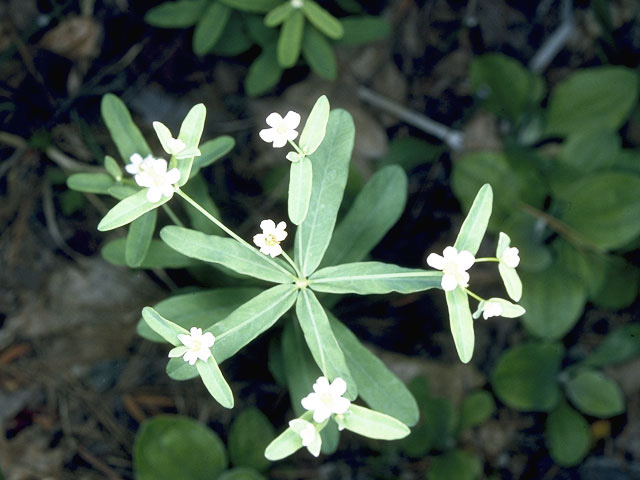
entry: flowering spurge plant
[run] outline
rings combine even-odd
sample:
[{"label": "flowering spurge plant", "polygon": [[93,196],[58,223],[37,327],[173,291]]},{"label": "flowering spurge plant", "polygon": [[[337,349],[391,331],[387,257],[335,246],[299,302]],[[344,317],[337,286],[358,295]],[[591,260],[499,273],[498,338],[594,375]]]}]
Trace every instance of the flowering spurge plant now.
[{"label": "flowering spurge plant", "polygon": [[[195,106],[182,124],[177,142],[169,142],[171,131],[156,127],[168,153],[172,152],[167,172],[176,167],[180,175],[171,195],[151,203],[147,197],[148,189],[122,174],[114,158],[104,162],[111,175],[104,177],[70,177],[70,186],[87,188],[105,182],[100,191],[123,199],[102,218],[98,229],[107,230],[130,224],[127,240],[110,248],[106,258],[129,261],[129,247],[140,258],[138,265],[165,268],[207,264],[260,282],[258,287],[228,287],[177,295],[144,310],[137,330],[147,339],[172,344],[166,369],[170,377],[179,381],[200,377],[210,394],[224,407],[234,406],[233,393],[218,366],[282,319],[282,335],[272,351],[284,368],[283,382],[288,385],[295,415],[312,426],[320,436],[321,451],[328,453],[336,449],[340,427],[377,438],[401,438],[418,419],[417,403],[402,382],[341,323],[319,300],[333,294],[359,294],[412,293],[445,286],[452,333],[462,362],[470,361],[475,337],[468,296],[483,300],[466,287],[473,282],[467,273],[472,256],[474,262],[503,259],[503,251],[494,259],[475,259],[491,213],[492,195],[489,184],[481,188],[455,242],[455,255],[446,252],[439,265],[446,274],[453,274],[455,286],[441,272],[364,260],[371,250],[401,216],[406,201],[407,179],[401,168],[390,165],[376,173],[359,194],[340,223],[337,215],[345,188],[355,133],[351,115],[340,109],[325,115],[329,101],[321,97],[308,118],[295,153],[310,162],[312,182],[299,195],[309,197],[306,213],[294,232],[287,229],[286,222],[262,221],[262,233],[255,233],[255,247],[222,223],[197,171],[214,157],[219,159],[221,144],[198,144],[204,122],[204,106]],[[131,169],[145,170],[144,159],[152,155],[121,101],[112,95],[103,99],[103,115],[125,163],[137,164]],[[273,458],[306,445],[315,453],[319,442],[307,424],[295,421],[285,437],[295,439],[295,443],[275,443]],[[165,204],[177,196],[184,200],[191,228],[185,227],[182,219]],[[158,207],[163,208],[172,224],[161,228],[160,241],[152,240]],[[325,405],[331,414],[320,422],[319,406]],[[183,151],[197,152],[199,157],[178,158]],[[309,389],[316,383],[315,396],[309,396]],[[496,306],[484,310],[496,314]],[[509,313],[503,303],[503,317]],[[353,403],[363,401],[369,408]]]}]

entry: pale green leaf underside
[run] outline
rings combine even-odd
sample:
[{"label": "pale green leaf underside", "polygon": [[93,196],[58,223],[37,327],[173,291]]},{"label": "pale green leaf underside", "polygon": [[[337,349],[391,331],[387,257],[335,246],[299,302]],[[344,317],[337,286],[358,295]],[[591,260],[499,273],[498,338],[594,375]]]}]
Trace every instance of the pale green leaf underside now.
[{"label": "pale green leaf underside", "polygon": [[116,96],[112,94],[107,94],[103,96],[101,103],[101,111],[103,119],[120,154],[125,163],[128,163],[132,154],[137,153],[144,157],[151,153],[150,148],[138,128],[134,123],[128,110],[124,103]]},{"label": "pale green leaf underside", "polygon": [[314,153],[322,142],[326,133],[326,128],[329,117],[330,109],[330,105],[326,95],[322,95],[316,102],[310,113],[300,136],[299,144],[301,149],[308,155]]},{"label": "pale green leaf underside", "polygon": [[125,254],[125,260],[128,266],[132,268],[136,268],[141,266],[149,250],[155,229],[157,218],[157,210],[150,211],[133,221],[130,225],[126,241]]},{"label": "pale green leaf underside", "polygon": [[233,394],[229,386],[223,376],[213,357],[209,357],[208,361],[197,360],[195,366],[204,384],[209,392],[213,397],[217,401],[225,408],[233,408],[234,404]]},{"label": "pale green leaf underside", "polygon": [[156,310],[151,307],[145,307],[142,311],[142,316],[144,320],[152,330],[162,337],[166,341],[175,346],[183,345],[178,338],[178,334],[190,334],[187,330],[160,315]]},{"label": "pale green leaf underside", "polygon": [[311,197],[312,181],[312,163],[308,157],[305,157],[300,160],[291,164],[288,200],[288,212],[291,222],[296,225],[300,225],[304,220],[307,214]]},{"label": "pale green leaf underside", "polygon": [[488,184],[484,184],[481,188],[476,196],[467,216],[464,221],[456,240],[454,246],[459,251],[467,251],[475,255],[478,250],[487,228],[492,209],[493,197],[492,187]]},{"label": "pale green leaf underside", "polygon": [[410,433],[410,429],[404,424],[398,420],[385,414],[356,405],[352,404],[347,412],[343,415],[341,423],[346,429],[370,438],[385,440],[394,440],[406,437]]},{"label": "pale green leaf underside", "polygon": [[100,231],[106,231],[114,229],[129,223],[143,215],[147,212],[170,201],[169,197],[162,196],[158,202],[151,203],[146,199],[147,189],[143,189],[135,194],[122,200],[111,209],[107,213],[99,223],[97,229]]},{"label": "pale green leaf underside", "polygon": [[475,338],[474,337],[474,328],[472,316],[469,307],[467,295],[459,286],[454,290],[445,292],[449,314],[451,331],[460,360],[464,363],[468,363],[471,359],[473,354]]}]

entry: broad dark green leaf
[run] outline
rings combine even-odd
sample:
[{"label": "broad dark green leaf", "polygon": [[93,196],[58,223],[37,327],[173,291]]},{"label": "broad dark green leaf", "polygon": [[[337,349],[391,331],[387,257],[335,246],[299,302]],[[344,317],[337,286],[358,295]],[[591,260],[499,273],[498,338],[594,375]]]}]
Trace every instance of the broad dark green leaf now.
[{"label": "broad dark green leaf", "polygon": [[229,456],[233,465],[240,466],[250,467],[258,471],[266,471],[271,463],[264,457],[264,451],[267,446],[275,437],[275,431],[273,426],[269,420],[261,411],[254,407],[250,407],[243,410],[234,420],[229,430],[228,441]]},{"label": "broad dark green leaf", "polygon": [[215,432],[193,419],[176,415],[160,415],[145,421],[141,426],[137,433],[133,450],[133,460],[136,480],[174,480],[180,478],[189,478],[189,480],[212,480],[227,467],[227,461],[224,444]]},{"label": "broad dark green leaf", "polygon": [[576,132],[599,127],[614,130],[620,128],[637,102],[638,94],[638,76],[630,69],[618,66],[606,66],[580,70],[574,73],[568,78],[556,86],[551,93],[548,110],[546,130],[548,134],[564,136]]},{"label": "broad dark green leaf", "polygon": [[461,405],[457,431],[460,433],[467,429],[478,425],[484,422],[494,414],[496,410],[496,405],[493,397],[488,391],[480,390],[466,395]]},{"label": "broad dark green leaf", "polygon": [[[249,467],[234,467],[234,468],[227,470],[218,476],[216,480],[267,480],[267,478],[257,471]],[[260,454],[264,459],[264,454],[261,450]]]},{"label": "broad dark green leaf", "polygon": [[624,395],[617,383],[599,371],[588,368],[581,368],[570,378],[566,385],[566,394],[570,401],[581,411],[586,414],[600,418],[609,418],[623,413],[625,409]]},{"label": "broad dark green leaf", "polygon": [[307,19],[312,24],[321,32],[333,40],[341,38],[343,36],[344,32],[342,25],[338,19],[337,19],[322,7],[312,0],[304,0],[302,10]]},{"label": "broad dark green leaf", "polygon": [[563,401],[547,418],[545,432],[545,441],[548,447],[553,460],[559,465],[565,467],[569,467],[577,465],[582,461],[588,452],[591,440],[589,425],[584,417]]},{"label": "broad dark green leaf", "polygon": [[235,9],[247,12],[256,13],[267,13],[281,3],[281,0],[217,0]]},{"label": "broad dark green leaf", "polygon": [[267,27],[273,28],[278,26],[284,22],[292,13],[294,9],[290,2],[284,2],[271,10],[264,18],[264,22]]},{"label": "broad dark green leaf", "polygon": [[435,457],[427,473],[427,480],[476,480],[480,476],[482,469],[480,462],[477,457],[463,450],[455,449],[442,454]]},{"label": "broad dark green leaf", "polygon": [[299,226],[304,220],[307,214],[311,197],[312,181],[312,163],[308,157],[304,157],[300,160],[292,163],[290,169],[290,178],[288,196],[288,214],[292,223]]},{"label": "broad dark green leaf", "polygon": [[510,349],[501,355],[492,371],[491,382],[494,392],[501,401],[511,408],[521,411],[539,411],[548,412],[554,409],[561,397],[557,378],[564,353],[564,349],[561,344],[553,343],[538,343],[530,342]]},{"label": "broad dark green leaf", "polygon": [[245,29],[245,19],[247,16],[239,11],[233,10],[230,17],[227,22],[223,33],[214,46],[211,52],[216,55],[228,57],[240,55],[250,49],[254,43]]},{"label": "broad dark green leaf", "polygon": [[463,363],[467,363],[471,360],[473,353],[475,340],[473,319],[469,306],[467,294],[459,287],[451,291],[445,291],[445,295],[448,309],[451,331],[459,358]]},{"label": "broad dark green leaf", "polygon": [[162,28],[185,28],[193,26],[202,17],[202,13],[207,6],[207,0],[179,0],[177,1],[166,1],[150,9],[145,15],[144,20],[151,25]]},{"label": "broad dark green leaf", "polygon": [[247,275],[263,280],[280,283],[291,283],[293,276],[281,264],[261,253],[257,250],[243,245],[234,239],[204,234],[195,230],[174,226],[166,226],[160,232],[161,239],[173,249],[186,256],[208,262],[220,264],[241,274]]},{"label": "broad dark green leaf", "polygon": [[352,117],[344,110],[333,110],[330,115],[325,138],[316,152],[310,157],[313,164],[313,181],[310,205],[305,221],[298,227],[295,239],[295,257],[305,276],[309,276],[319,265],[329,244],[335,224],[337,214],[343,195],[348,173],[348,167],[354,140],[354,127]]},{"label": "broad dark green leaf", "polygon": [[640,354],[640,325],[636,324],[628,324],[620,327],[608,334],[600,345],[584,360],[584,364],[595,367],[601,367],[625,362]]},{"label": "broad dark green leaf", "polygon": [[[200,264],[199,261],[185,256],[172,249],[160,240],[152,240],[146,255],[139,268],[151,269],[162,268],[184,268]],[[101,255],[109,262],[116,265],[127,266],[125,258],[126,238],[118,238],[107,243],[101,250]]]},{"label": "broad dark green leaf", "polygon": [[118,150],[125,164],[129,163],[130,158],[135,152],[144,157],[152,153],[140,131],[134,123],[128,110],[124,103],[116,96],[110,93],[103,96],[101,103],[101,112],[103,119]]},{"label": "broad dark green leaf", "polygon": [[359,193],[351,208],[336,228],[321,264],[323,266],[361,261],[375,247],[402,215],[406,203],[407,193],[407,176],[400,167],[393,165],[381,169],[374,175]]},{"label": "broad dark green leaf", "polygon": [[530,333],[544,339],[551,340],[560,339],[573,328],[582,313],[586,300],[586,291],[582,282],[559,265],[554,265],[550,268],[540,273],[522,273],[524,291],[520,303],[527,310],[521,321]]},{"label": "broad dark green leaf", "polygon": [[441,272],[436,272],[400,267],[396,265],[379,262],[358,262],[323,268],[314,273],[309,279],[309,284],[312,289],[319,292],[337,293],[380,294],[393,292],[410,293],[440,287],[442,276]]},{"label": "broad dark green leaf", "polygon": [[576,170],[580,175],[608,167],[613,165],[621,150],[621,141],[619,135],[610,130],[599,127],[576,132],[568,136],[563,144],[560,152],[558,158],[563,164]]},{"label": "broad dark green leaf", "polygon": [[381,16],[358,15],[345,17],[340,19],[344,32],[343,36],[335,42],[342,45],[357,46],[377,41],[377,40],[388,37],[392,31],[392,26],[389,21]]},{"label": "broad dark green leaf", "polygon": [[304,35],[302,43],[302,53],[303,57],[309,65],[312,71],[321,77],[330,80],[335,80],[337,73],[337,62],[333,48],[327,39],[312,25],[306,25],[304,31]]},{"label": "broad dark green leaf", "polygon": [[358,387],[358,394],[371,408],[396,418],[409,426],[415,425],[418,420],[419,414],[418,407],[414,398],[400,379],[392,372],[386,366],[379,358],[363,345],[353,333],[341,322],[329,315],[331,327],[344,354],[347,365]]},{"label": "broad dark green leaf", "polygon": [[137,193],[122,200],[111,209],[107,213],[100,222],[97,227],[99,231],[108,231],[130,223],[149,211],[162,205],[171,199],[163,195],[158,202],[149,202],[146,197],[147,189],[143,189]]},{"label": "broad dark green leaf", "polygon": [[285,21],[280,30],[277,47],[277,57],[279,65],[284,68],[289,68],[293,66],[297,63],[301,49],[305,23],[303,13],[296,9]]},{"label": "broad dark green leaf", "polygon": [[257,96],[265,93],[278,84],[283,72],[283,70],[278,63],[276,43],[271,43],[264,47],[262,52],[251,65],[244,83],[246,92],[250,96]]},{"label": "broad dark green leaf", "polygon": [[109,192],[109,188],[116,184],[114,180],[109,174],[103,173],[76,173],[69,176],[66,181],[68,188],[77,191],[89,193],[108,194]]},{"label": "broad dark green leaf", "polygon": [[303,332],[305,340],[313,357],[324,376],[331,381],[339,377],[345,380],[347,387],[347,397],[353,400],[357,397],[357,386],[352,377],[341,349],[332,330],[326,313],[313,292],[307,289],[302,289],[299,294],[296,304],[296,315]]},{"label": "broad dark green leaf", "polygon": [[454,246],[459,251],[467,251],[474,255],[476,254],[486,231],[491,214],[493,201],[493,192],[490,184],[484,184],[478,192],[457,236]]},{"label": "broad dark green leaf", "polygon": [[157,218],[157,210],[151,210],[135,220],[130,224],[128,234],[126,239],[125,254],[125,260],[128,266],[132,268],[139,268],[142,264],[149,250],[155,229]]},{"label": "broad dark green leaf", "polygon": [[199,19],[194,32],[193,41],[193,49],[196,55],[202,56],[210,52],[223,33],[231,14],[231,9],[226,5],[217,1],[209,3],[203,15]]},{"label": "broad dark green leaf", "polygon": [[609,256],[606,260],[603,271],[597,272],[601,274],[601,278],[600,288],[589,298],[597,306],[611,310],[618,310],[631,305],[637,297],[640,290],[640,269],[634,265],[629,263],[621,257]]}]

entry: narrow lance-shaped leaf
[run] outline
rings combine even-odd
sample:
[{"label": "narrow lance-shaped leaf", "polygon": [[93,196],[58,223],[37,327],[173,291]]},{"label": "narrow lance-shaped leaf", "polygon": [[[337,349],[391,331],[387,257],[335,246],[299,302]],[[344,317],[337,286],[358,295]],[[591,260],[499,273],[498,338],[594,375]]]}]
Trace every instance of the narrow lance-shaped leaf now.
[{"label": "narrow lance-shaped leaf", "polygon": [[410,433],[410,429],[404,424],[398,420],[388,415],[356,405],[352,404],[344,415],[338,417],[339,424],[346,429],[370,438],[385,440],[394,440],[406,437]]},{"label": "narrow lance-shaped leaf", "polygon": [[126,241],[125,258],[127,265],[132,268],[136,268],[140,267],[149,250],[155,229],[157,217],[157,210],[152,210],[133,221],[130,226]]},{"label": "narrow lance-shaped leaf", "polygon": [[144,20],[151,25],[163,28],[185,28],[193,26],[201,17],[203,11],[207,4],[207,0],[179,0],[177,1],[166,1],[150,9],[146,14]]},{"label": "narrow lance-shaped leaf", "polygon": [[319,30],[333,40],[341,38],[343,36],[344,32],[342,25],[338,19],[337,19],[313,0],[304,0],[302,9],[309,22],[311,23]]},{"label": "narrow lance-shaped leaf", "polygon": [[[498,266],[499,273],[509,296],[513,301],[519,302],[522,296],[522,283],[517,273],[515,268],[511,268],[501,261]],[[499,260],[504,253],[510,246],[510,239],[508,235],[503,232],[500,232],[496,252],[496,256]]]},{"label": "narrow lance-shaped leaf", "polygon": [[322,95],[316,102],[310,113],[300,136],[299,145],[306,155],[313,154],[321,144],[326,134],[326,128],[330,112],[330,105],[326,96]]},{"label": "narrow lance-shaped leaf", "polygon": [[123,173],[121,169],[117,162],[112,156],[106,155],[104,161],[104,166],[107,171],[116,181],[121,182]]},{"label": "narrow lance-shaped leaf", "polygon": [[347,398],[354,399],[357,395],[357,387],[346,364],[344,356],[330,326],[326,313],[314,294],[309,289],[304,289],[300,291],[296,305],[296,314],[308,346],[316,362],[323,374],[331,381],[339,377],[345,380],[347,384]]},{"label": "narrow lance-shaped leaf", "polygon": [[454,245],[458,251],[468,251],[475,256],[486,231],[492,209],[493,195],[491,185],[485,184],[479,191],[475,198],[468,214],[463,223]]},{"label": "narrow lance-shaped leaf", "polygon": [[299,161],[291,163],[288,202],[288,212],[290,220],[296,225],[302,224],[307,214],[311,195],[312,183],[312,163],[308,157],[303,157]]},{"label": "narrow lance-shaped leaf", "polygon": [[285,68],[289,68],[295,65],[299,57],[301,48],[304,29],[304,15],[297,9],[286,19],[280,31],[280,35],[278,40],[277,51],[278,63]]},{"label": "narrow lance-shaped leaf", "polygon": [[[196,361],[196,368],[204,384],[209,392],[213,397],[217,401],[225,408],[233,408],[234,404],[233,394],[228,384],[224,378],[218,366],[213,357],[209,357],[205,363],[201,360]],[[215,349],[215,344],[213,348]]]},{"label": "narrow lance-shaped leaf", "polygon": [[214,1],[209,4],[203,15],[198,22],[195,29],[193,39],[193,49],[197,56],[202,56],[210,52],[221,37],[228,22],[232,11],[228,6],[220,2]]},{"label": "narrow lance-shaped leaf", "polygon": [[406,204],[407,194],[407,176],[399,166],[391,165],[381,169],[374,174],[357,196],[351,208],[337,226],[332,237],[322,262],[321,266],[335,265],[361,261],[380,241],[401,216]]},{"label": "narrow lance-shaped leaf", "polygon": [[137,193],[122,200],[111,209],[103,218],[100,222],[97,227],[99,231],[108,231],[130,223],[149,211],[162,205],[170,200],[170,197],[162,196],[158,202],[149,202],[146,197],[147,189],[143,189]]},{"label": "narrow lance-shaped leaf", "polygon": [[233,137],[227,135],[223,135],[212,140],[210,140],[202,144],[199,148],[201,155],[195,158],[192,170],[192,176],[196,175],[200,169],[210,165],[220,159],[231,151],[235,145],[235,141]]},{"label": "narrow lance-shaped leaf", "polygon": [[279,5],[268,12],[264,19],[264,24],[268,27],[272,28],[276,27],[282,23],[290,16],[294,9],[290,2],[286,2]]},{"label": "narrow lance-shaped leaf", "polygon": [[314,273],[309,279],[310,286],[314,291],[333,293],[380,294],[393,292],[410,293],[440,287],[442,276],[441,272],[436,272],[400,267],[396,265],[379,262],[359,262],[324,268]]},{"label": "narrow lance-shaped leaf", "polygon": [[235,9],[247,12],[256,13],[267,13],[281,3],[281,0],[217,0]]},{"label": "narrow lance-shaped leaf", "polygon": [[276,41],[265,45],[261,53],[251,65],[244,82],[247,94],[251,96],[257,96],[265,93],[276,85],[277,85],[283,73],[283,69],[278,62]]},{"label": "narrow lance-shaped leaf", "polygon": [[[265,457],[272,461],[276,461],[285,458],[294,453],[302,447],[302,440],[300,435],[289,427],[271,442],[267,447],[265,451]],[[312,412],[308,412],[298,418],[308,422],[312,422]]]},{"label": "narrow lance-shaped leaf", "polygon": [[145,307],[142,311],[142,317],[149,327],[165,340],[175,346],[179,346],[183,343],[178,339],[178,335],[182,334],[189,335],[188,331],[180,326],[161,316],[156,310],[151,307]]},{"label": "narrow lance-shaped leaf", "polygon": [[419,411],[416,401],[404,384],[377,356],[367,349],[347,327],[329,314],[331,327],[344,354],[347,365],[358,387],[358,395],[373,409],[398,419],[407,425],[411,426],[417,423],[419,416]]},{"label": "narrow lance-shaped leaf", "polygon": [[459,287],[451,291],[445,291],[446,299],[449,315],[451,331],[459,358],[464,363],[468,363],[471,359],[473,354],[475,338],[474,337],[474,328],[472,316],[469,308],[467,294]]},{"label": "narrow lance-shaped leaf", "polygon": [[313,25],[307,24],[305,28],[302,45],[302,53],[303,57],[313,72],[325,79],[331,80],[335,80],[337,73],[337,60],[332,46],[327,37],[320,33]]},{"label": "narrow lance-shaped leaf", "polygon": [[233,239],[210,235],[206,235],[198,231],[176,226],[165,226],[160,233],[160,238],[172,248],[186,256],[209,262],[220,264],[242,274],[248,275],[260,279],[280,283],[291,283],[293,276],[280,263],[263,255],[257,250],[248,248]]},{"label": "narrow lance-shaped leaf", "polygon": [[105,173],[76,173],[69,176],[66,181],[68,188],[76,191],[90,193],[107,194],[110,188],[115,185],[114,179],[109,175]]},{"label": "narrow lance-shaped leaf", "polygon": [[295,244],[295,257],[302,270],[303,275],[308,276],[315,270],[320,263],[330,241],[347,179],[349,163],[354,140],[354,127],[352,117],[344,110],[334,110],[330,114],[326,135],[324,140],[316,152],[310,157],[313,164],[313,183],[309,210],[304,222],[300,225],[296,233]]},{"label": "narrow lance-shaped leaf", "polygon": [[151,151],[140,131],[134,123],[128,110],[124,103],[116,96],[112,94],[107,94],[103,96],[101,104],[101,111],[103,119],[120,154],[125,163],[129,161],[132,154],[137,153],[144,157],[150,154]]},{"label": "narrow lance-shaped leaf", "polygon": [[[200,155],[198,148],[204,126],[206,115],[206,107],[202,104],[196,104],[188,113],[182,123],[178,137],[181,140],[186,144],[184,154],[178,154],[177,168],[180,170],[180,179],[177,186],[183,186],[188,180],[191,174],[191,170],[194,160],[194,156]],[[185,157],[188,153],[192,156]]]}]

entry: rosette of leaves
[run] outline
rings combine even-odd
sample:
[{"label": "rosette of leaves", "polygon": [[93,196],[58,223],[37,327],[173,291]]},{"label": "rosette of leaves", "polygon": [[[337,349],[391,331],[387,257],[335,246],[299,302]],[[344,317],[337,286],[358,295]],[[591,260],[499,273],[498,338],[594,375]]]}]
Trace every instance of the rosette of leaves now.
[{"label": "rosette of leaves", "polygon": [[333,45],[357,45],[374,41],[387,36],[391,30],[390,25],[384,18],[362,14],[362,9],[357,5],[351,5],[347,10],[356,14],[338,19],[313,0],[296,1],[284,0],[178,0],[165,2],[149,10],[145,16],[145,21],[151,25],[163,28],[184,28],[195,27],[193,37],[193,51],[200,56],[211,54],[223,56],[236,56],[248,50],[254,45],[259,45],[261,52],[251,65],[245,81],[245,91],[253,96],[265,93],[278,83],[285,69],[295,66],[302,57],[314,73],[332,81],[337,75],[337,64]]},{"label": "rosette of leaves", "polygon": [[[619,131],[627,121],[637,103],[639,79],[636,71],[620,66],[602,66],[577,70],[553,87],[549,93],[541,77],[530,72],[516,60],[500,54],[487,54],[474,59],[471,69],[471,79],[480,105],[500,119],[506,130],[503,151],[475,152],[464,155],[455,163],[452,178],[452,189],[463,205],[470,205],[479,186],[489,181],[495,188],[496,200],[489,229],[494,232],[506,232],[520,250],[522,279],[524,287],[521,303],[527,310],[521,321],[529,333],[547,341],[558,341],[571,330],[579,319],[587,302],[612,310],[623,308],[633,303],[640,289],[640,270],[626,259],[627,253],[638,248],[640,237],[640,149],[624,148]],[[540,104],[548,96],[546,109]]]}]

